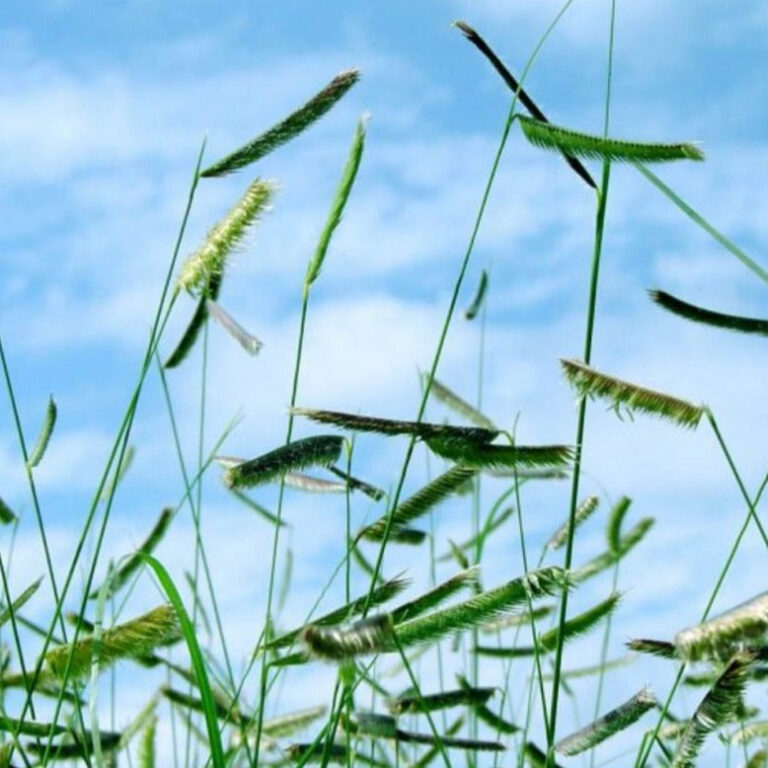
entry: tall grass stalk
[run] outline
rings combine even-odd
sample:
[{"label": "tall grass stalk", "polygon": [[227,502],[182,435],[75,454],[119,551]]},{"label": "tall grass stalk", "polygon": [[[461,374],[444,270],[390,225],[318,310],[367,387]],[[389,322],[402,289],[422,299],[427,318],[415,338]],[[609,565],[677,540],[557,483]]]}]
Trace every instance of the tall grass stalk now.
[{"label": "tall grass stalk", "polygon": [[[363,151],[365,132],[362,118],[357,126],[350,151],[342,176],[340,184],[333,201],[330,212],[323,229],[315,252],[309,262],[303,285],[298,336],[294,362],[285,445],[290,444],[293,433],[294,417],[303,352],[310,291],[311,287],[319,275],[329,247],[332,235],[339,223],[357,173]],[[279,486],[276,515],[278,523],[274,529],[272,544],[264,626],[266,631],[271,621],[276,568],[285,485],[285,480],[281,478]],[[266,699],[268,672],[266,654],[261,662],[258,715],[254,754],[254,759],[257,765],[259,759]]]},{"label": "tall grass stalk", "polygon": [[[513,121],[520,91],[539,52],[549,36],[574,0],[567,0],[541,37],[527,61],[520,78],[519,86],[512,99],[497,148],[474,221],[468,243],[461,262],[444,320],[422,394],[415,421],[422,422],[432,385],[441,359],[442,353],[465,276],[497,174]],[[396,508],[402,492],[415,445],[415,438],[411,438],[408,443],[393,496],[392,509]],[[376,580],[383,564],[384,555],[391,530],[392,520],[390,516],[377,556],[368,596],[374,589]]]},{"label": "tall grass stalk", "polygon": [[[26,695],[20,712],[18,728],[14,729],[14,738],[18,736],[27,713],[32,705],[32,695],[41,673],[45,652],[49,646],[54,629],[61,616],[63,602],[68,592],[87,537],[110,474],[113,470],[116,477],[125,455],[136,411],[150,364],[165,325],[178,295],[178,289],[171,292],[171,281],[196,192],[200,167],[205,147],[204,141],[198,156],[183,215],[161,293],[137,380],[122,419],[84,523],[57,602],[54,606],[54,614],[45,638],[39,659],[32,676],[31,685]],[[98,543],[92,562],[87,585],[79,611],[80,616],[84,615],[87,597],[92,582],[98,555],[114,497],[116,482],[112,487],[106,501]],[[48,743],[41,761],[46,762],[50,754],[54,730],[61,710],[63,695],[69,676],[70,655],[62,683],[62,693],[56,702]],[[76,627],[72,640],[74,650],[80,627]]]},{"label": "tall grass stalk", "polygon": [[[601,183],[597,193],[597,206],[594,245],[590,276],[583,358],[587,365],[591,362],[598,286],[611,166],[611,160],[605,159],[603,163]],[[563,567],[568,571],[572,565],[574,546],[575,519],[578,502],[580,477],[586,422],[587,398],[583,397],[579,403],[575,444],[575,456],[573,465],[569,517],[569,526]],[[567,617],[568,601],[568,592],[564,591],[560,604],[558,640],[555,653],[550,715],[547,730],[547,767],[553,768],[555,761],[554,756],[564,641],[563,630]],[[603,129],[603,137],[607,138],[609,129],[615,24],[615,0],[611,4]]]}]

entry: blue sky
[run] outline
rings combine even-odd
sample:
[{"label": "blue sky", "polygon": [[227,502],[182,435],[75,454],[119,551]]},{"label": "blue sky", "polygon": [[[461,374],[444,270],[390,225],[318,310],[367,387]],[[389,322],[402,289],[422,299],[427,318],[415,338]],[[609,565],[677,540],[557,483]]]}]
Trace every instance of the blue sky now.
[{"label": "blue sky", "polygon": [[[209,441],[240,408],[245,416],[226,452],[252,456],[282,442],[303,271],[324,219],[358,116],[370,112],[366,152],[353,196],[313,295],[300,404],[409,418],[417,408],[417,369],[427,367],[508,106],[506,87],[449,23],[459,17],[473,23],[517,73],[560,4],[554,2],[326,3],[124,3],[120,7],[62,1],[5,4],[0,10],[0,209],[3,215],[0,326],[29,439],[35,435],[49,392],[57,398],[61,419],[38,477],[58,563],[68,563],[75,533],[132,384],[181,213],[196,153],[205,135],[211,161],[279,119],[346,67],[359,67],[364,77],[336,109],[301,139],[234,177],[201,183],[183,247],[188,253],[256,173],[280,182],[273,209],[236,259],[221,296],[223,305],[265,342],[263,353],[251,360],[216,327],[211,329]],[[618,3],[612,133],[629,138],[701,141],[708,161],[658,171],[679,193],[758,260],[768,244],[765,52],[768,14],[762,3]],[[762,341],[686,325],[651,306],[644,289],[658,287],[705,306],[746,315],[764,315],[764,287],[628,167],[613,170],[594,362],[613,373],[713,406],[751,490],[766,469],[755,439],[768,424]],[[572,441],[575,419],[572,395],[560,378],[556,359],[580,355],[595,200],[558,158],[533,149],[513,130],[460,302],[468,303],[482,268],[491,268],[484,401],[489,415],[508,427],[519,412],[523,442]],[[596,406],[588,430],[586,490],[634,497],[636,514],[657,517],[655,532],[621,574],[626,598],[614,628],[613,650],[638,631],[664,637],[696,620],[745,509],[707,428],[690,435],[655,422],[622,423]],[[601,127],[609,2],[576,0],[545,46],[526,84],[554,122],[597,133]],[[235,650],[250,649],[261,613],[267,530],[222,496],[214,473],[208,481],[204,515],[212,559],[229,565],[216,571]],[[157,380],[151,379],[136,423],[137,457],[110,522],[109,554],[124,554],[140,541],[159,508],[179,498],[181,484]],[[341,505],[291,494],[286,511],[294,526],[290,543],[303,567],[285,622],[302,615],[341,548]],[[42,568],[9,412],[0,417],[0,489],[9,504],[24,511],[12,577],[22,589]],[[439,377],[470,399],[475,392],[477,328],[456,318]],[[199,358],[169,375],[186,444],[193,457],[199,390]],[[525,502],[533,545],[562,521],[568,492],[563,489],[531,491]],[[762,548],[748,536],[742,561],[724,586],[721,608],[761,591]],[[385,487],[392,482],[405,445],[361,439],[359,471]],[[185,516],[161,554],[177,574],[189,565],[189,520]],[[518,544],[491,553],[488,584],[520,572]],[[616,685],[628,695],[649,677],[663,694],[665,670],[650,662]],[[447,505],[437,538],[466,535],[467,523]],[[181,300],[162,348],[169,351],[193,307]],[[599,517],[578,543],[584,558],[601,549]],[[424,570],[409,553],[396,553],[386,570],[408,565],[418,581]],[[603,583],[585,592],[584,605],[605,595]],[[410,476],[409,489],[425,479],[421,460]],[[274,490],[259,495],[270,506]]]}]

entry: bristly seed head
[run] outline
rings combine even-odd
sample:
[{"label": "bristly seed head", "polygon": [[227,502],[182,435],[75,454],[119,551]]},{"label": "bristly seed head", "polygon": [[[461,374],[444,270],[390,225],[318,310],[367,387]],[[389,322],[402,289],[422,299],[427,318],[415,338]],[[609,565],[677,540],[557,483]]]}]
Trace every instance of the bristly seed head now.
[{"label": "bristly seed head", "polygon": [[328,628],[315,625],[307,626],[302,633],[302,637],[310,652],[317,657],[333,661],[342,661],[356,656],[393,650],[394,642],[393,620],[390,614],[382,614],[357,621],[347,626],[333,627]]},{"label": "bristly seed head", "polygon": [[214,276],[222,276],[229,256],[240,244],[250,228],[267,208],[271,200],[276,187],[275,183],[268,180],[256,179],[247,189],[236,205],[209,232],[201,246],[188,257],[181,270],[178,280],[178,287],[197,295],[202,295]]},{"label": "bristly seed head", "polygon": [[768,637],[768,592],[764,592],[720,615],[706,622],[680,631],[675,635],[674,641],[679,657],[693,661],[703,659],[726,661],[739,651],[764,646]]}]

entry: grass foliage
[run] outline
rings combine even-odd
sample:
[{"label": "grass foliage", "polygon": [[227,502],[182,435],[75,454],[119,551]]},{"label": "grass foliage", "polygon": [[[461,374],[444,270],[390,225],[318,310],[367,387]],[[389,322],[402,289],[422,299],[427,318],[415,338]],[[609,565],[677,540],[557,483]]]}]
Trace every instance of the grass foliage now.
[{"label": "grass foliage", "polygon": [[[57,403],[51,395],[35,443],[28,449],[16,391],[2,342],[0,362],[28,500],[24,502],[9,483],[0,502],[3,543],[0,573],[0,766],[44,766],[65,761],[90,768],[169,765],[179,768],[327,765],[429,768],[434,765],[558,767],[557,759],[586,753],[584,765],[766,765],[768,722],[749,696],[768,679],[768,591],[716,616],[709,615],[752,524],[759,534],[751,541],[768,546],[760,515],[762,491],[750,492],[710,408],[606,374],[592,362],[612,164],[623,162],[763,283],[768,273],[644,166],[648,163],[705,159],[696,144],[624,141],[610,137],[611,82],[616,4],[612,1],[602,134],[585,134],[551,123],[525,85],[539,51],[573,1],[567,0],[517,77],[479,32],[463,20],[454,25],[499,78],[508,113],[457,272],[431,271],[428,281],[454,280],[436,346],[413,385],[421,398],[412,420],[298,407],[305,345],[315,343],[309,299],[334,261],[334,236],[356,212],[352,193],[375,142],[366,149],[366,116],[359,119],[326,216],[295,291],[301,306],[284,442],[250,460],[226,455],[234,422],[214,441],[206,410],[223,393],[210,391],[209,351],[223,336],[207,331],[211,319],[239,344],[233,351],[255,356],[264,345],[224,308],[221,298],[232,256],[248,247],[249,235],[272,204],[277,183],[256,177],[182,264],[177,264],[199,183],[241,170],[302,135],[338,103],[360,78],[357,69],[345,70],[295,111],[203,170],[201,150],[141,365],[67,563],[59,565],[61,542],[50,545],[49,493],[39,493],[38,480],[56,450]],[[490,304],[492,263],[476,264],[475,246],[497,176],[510,172],[501,160],[516,120],[530,145],[559,153],[596,205],[585,224],[594,234],[582,359],[562,359],[562,372],[578,396],[575,430],[542,445],[517,442],[526,421],[494,408],[495,421],[485,415],[486,332],[497,308]],[[689,429],[708,423],[744,506],[744,520],[724,563],[689,577],[711,591],[703,614],[692,620],[687,603],[667,612],[676,621],[660,639],[642,636],[628,641],[631,654],[616,655],[616,626],[629,597],[643,590],[626,575],[655,526],[642,491],[632,501],[612,479],[592,475],[601,451],[611,451],[623,433],[591,434],[587,404],[589,400],[603,401],[620,416],[651,415]],[[175,494],[135,540],[115,538],[113,522],[133,502],[124,486],[148,476],[129,472],[135,440],[164,425],[135,420],[155,362],[179,474],[175,485],[165,476],[155,478]],[[245,516],[232,535],[244,538],[260,577],[253,583],[235,585],[247,595],[235,628],[227,622],[233,598],[220,590],[234,564],[212,555],[207,532],[222,524],[218,502]],[[745,334],[768,335],[768,321],[713,311],[653,289],[654,304],[685,320]],[[477,345],[477,388],[470,396],[439,368],[457,322]],[[199,418],[192,427],[178,416],[165,370],[179,367],[199,344],[201,376],[168,375],[188,390],[199,385]],[[660,700],[634,679],[636,663],[678,673]],[[14,553],[18,528],[31,518],[41,547]],[[160,364],[171,318],[187,323],[168,357]],[[122,684],[154,679],[140,702],[122,698]],[[186,590],[184,599],[162,560],[176,550],[189,559],[168,564]],[[348,433],[293,436],[309,422]],[[145,597],[153,585],[166,602],[148,611]],[[247,633],[247,655],[236,657],[234,632]],[[406,445],[394,476],[385,475],[392,454]],[[581,161],[598,160],[603,168],[597,182]],[[322,589],[310,582],[319,564],[328,570]],[[390,579],[399,556],[407,559],[408,571]],[[224,468],[219,483],[208,482],[212,462]],[[196,436],[196,459],[190,463],[186,439]],[[33,572],[18,584],[19,559]],[[298,555],[311,540],[313,564]],[[653,712],[654,724],[643,731],[637,723]],[[655,562],[639,578],[658,579]],[[249,446],[269,439],[258,427]],[[500,98],[480,87],[475,97]]]}]

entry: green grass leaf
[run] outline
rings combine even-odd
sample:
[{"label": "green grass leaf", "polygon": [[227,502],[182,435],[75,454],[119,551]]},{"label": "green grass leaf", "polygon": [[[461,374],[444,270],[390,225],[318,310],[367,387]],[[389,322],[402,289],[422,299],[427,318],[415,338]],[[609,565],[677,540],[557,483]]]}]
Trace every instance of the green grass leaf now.
[{"label": "green grass leaf", "polygon": [[277,518],[274,514],[242,492],[233,488],[229,488],[230,492],[240,501],[257,514],[272,524],[282,527],[291,527],[288,523]]},{"label": "green grass leaf", "polygon": [[164,368],[171,369],[179,366],[191,351],[208,316],[208,301],[216,301],[220,291],[223,275],[219,274],[213,274],[197,302],[195,311],[192,316],[176,347],[164,363]]},{"label": "green grass leaf", "polygon": [[143,730],[138,750],[137,759],[138,768],[155,768],[155,743],[157,723],[157,717],[153,716],[149,721]]},{"label": "green grass leaf", "polygon": [[10,607],[5,607],[0,610],[0,628],[9,621],[37,591],[43,579],[41,577],[29,586],[12,602]]},{"label": "green grass leaf", "polygon": [[[189,650],[191,662],[193,667],[204,708],[204,712],[208,735],[208,740],[213,768],[225,768],[226,764],[219,731],[215,705],[209,680],[194,628],[189,618],[178,591],[172,580],[162,564],[150,555],[144,554],[142,556],[155,573],[162,587],[175,610],[181,630]],[[105,649],[102,645],[102,654]]]},{"label": "green grass leaf", "polygon": [[358,490],[360,491],[375,501],[379,501],[385,497],[386,493],[382,490],[372,485],[349,474],[340,468],[333,466],[329,466],[328,469],[331,473],[344,480],[351,490]]}]

